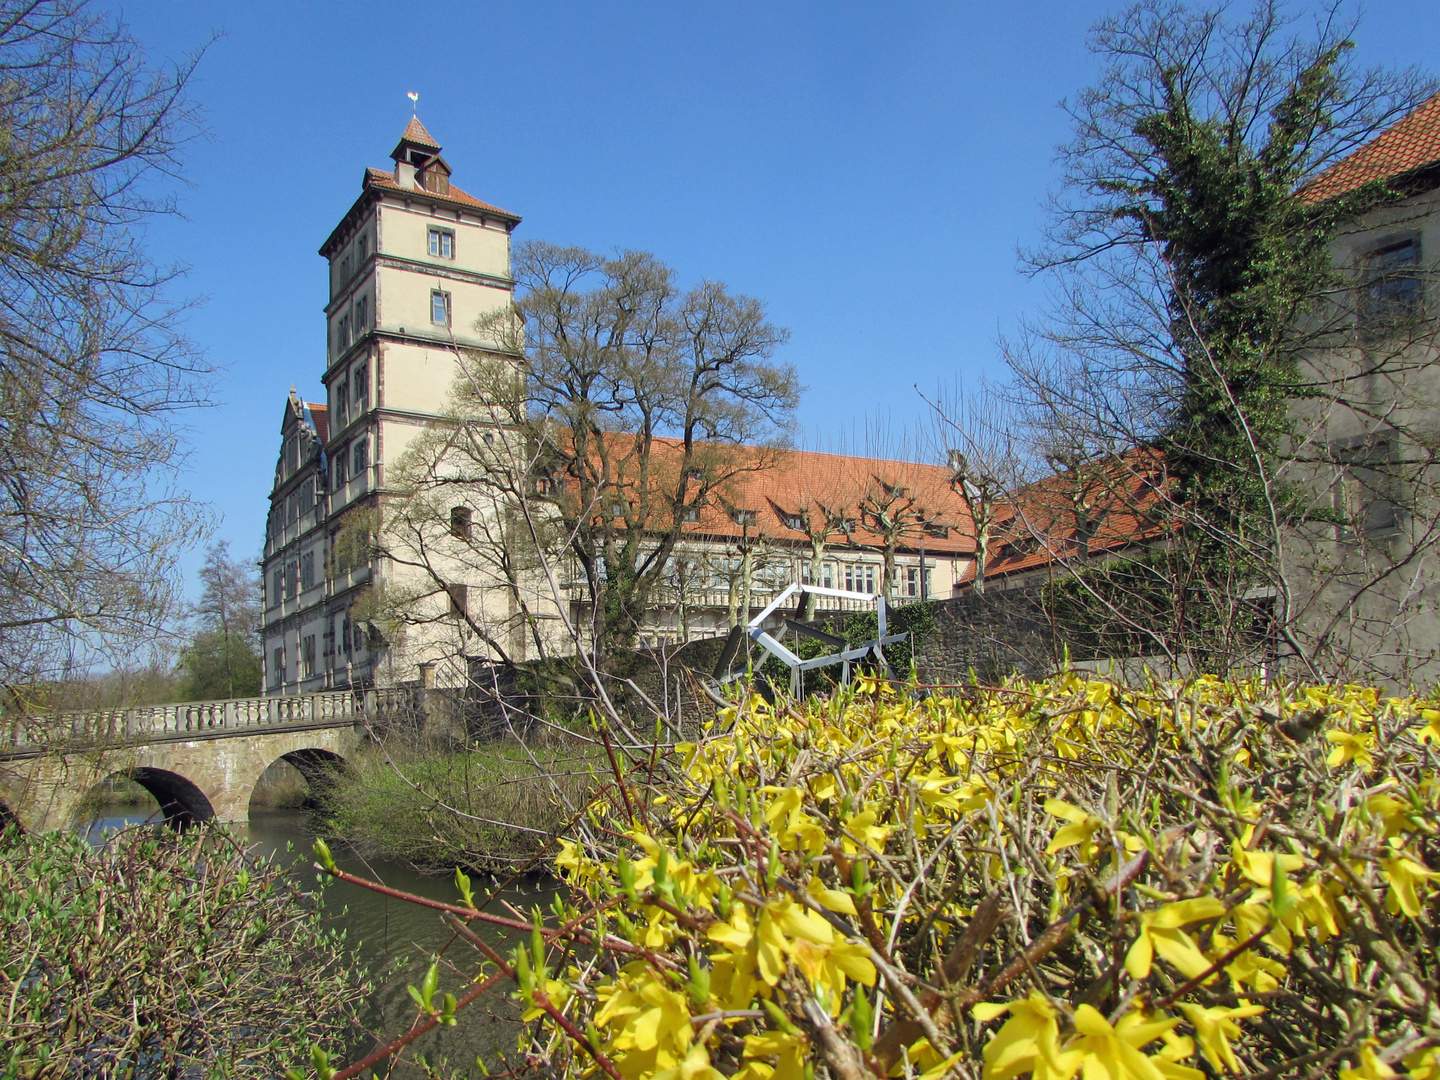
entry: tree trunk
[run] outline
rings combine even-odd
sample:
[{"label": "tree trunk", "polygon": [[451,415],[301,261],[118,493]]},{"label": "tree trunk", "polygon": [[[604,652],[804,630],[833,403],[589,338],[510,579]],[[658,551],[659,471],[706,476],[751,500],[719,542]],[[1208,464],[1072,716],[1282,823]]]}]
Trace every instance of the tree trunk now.
[{"label": "tree trunk", "polygon": [[[825,546],[824,537],[818,537],[811,536],[810,584],[818,586],[821,584]],[[800,614],[801,621],[813,621],[818,598],[814,593],[805,593]]]}]

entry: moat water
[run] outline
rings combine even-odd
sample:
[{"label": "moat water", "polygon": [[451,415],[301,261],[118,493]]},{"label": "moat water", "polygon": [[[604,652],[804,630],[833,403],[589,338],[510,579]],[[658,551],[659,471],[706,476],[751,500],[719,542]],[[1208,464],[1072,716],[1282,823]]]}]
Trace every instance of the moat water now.
[{"label": "moat water", "polygon": [[[367,1026],[392,1038],[408,1029],[418,1014],[406,986],[417,985],[436,954],[442,955],[440,990],[459,993],[476,971],[479,954],[444,925],[439,913],[344,882],[331,882],[323,888],[324,910],[345,932],[376,984],[367,1004]],[[475,1059],[482,1056],[490,1070],[499,1073],[499,1053],[514,1054],[519,1011],[499,986],[494,996],[483,998],[461,1014],[455,1027],[429,1032],[405,1050],[406,1061],[422,1053],[432,1064],[445,1058],[456,1075],[479,1074]],[[236,829],[255,854],[288,866],[308,891],[317,887],[317,873],[312,867],[313,819],[303,810],[252,809],[249,823]],[[341,868],[394,888],[432,899],[458,901],[458,896],[450,877],[425,876],[397,863],[362,859],[350,846],[331,840],[331,850]],[[100,807],[82,829],[92,843],[101,843],[106,832],[157,820],[158,808],[109,805]],[[507,890],[488,910],[509,915],[498,903],[502,899],[524,913],[537,904],[548,910],[554,886],[541,878]],[[477,933],[502,952],[510,947],[506,934],[474,924]],[[347,1049],[346,1062],[357,1060],[378,1045],[372,1038]],[[420,1075],[417,1068],[402,1068],[393,1075]]]}]

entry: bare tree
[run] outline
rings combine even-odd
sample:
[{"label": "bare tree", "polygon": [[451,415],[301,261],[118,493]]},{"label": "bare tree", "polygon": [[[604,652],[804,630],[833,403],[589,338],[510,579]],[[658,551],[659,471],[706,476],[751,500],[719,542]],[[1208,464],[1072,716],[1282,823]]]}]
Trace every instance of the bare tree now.
[{"label": "bare tree", "polygon": [[150,633],[176,610],[175,555],[202,530],[203,515],[174,484],[182,457],[176,411],[204,403],[206,365],[179,330],[175,312],[162,293],[176,272],[152,266],[139,243],[144,221],[173,208],[151,196],[156,181],[178,169],[177,151],[196,129],[185,93],[195,62],[147,69],[140,46],[112,18],[68,0],[0,3],[0,123],[5,133],[0,158],[0,610],[0,679],[13,683],[37,680],[90,660],[119,638]]},{"label": "bare tree", "polygon": [[494,354],[472,355],[460,387],[460,409],[492,416],[526,448],[540,481],[530,496],[558,520],[568,556],[576,565],[591,614],[591,636],[602,653],[633,640],[688,522],[725,495],[733,481],[772,465],[791,423],[799,389],[793,370],[770,360],[787,335],[766,320],[762,304],[709,281],[683,291],[669,268],[644,253],[626,252],[608,259],[578,249],[533,243],[517,249],[514,272],[521,289],[514,312],[501,312],[483,325],[498,343]]}]

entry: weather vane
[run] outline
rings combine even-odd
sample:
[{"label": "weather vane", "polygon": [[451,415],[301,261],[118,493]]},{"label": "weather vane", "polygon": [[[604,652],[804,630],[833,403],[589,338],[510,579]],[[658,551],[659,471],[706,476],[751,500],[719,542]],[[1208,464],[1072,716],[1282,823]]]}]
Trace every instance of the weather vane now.
[{"label": "weather vane", "polygon": [[407,92],[407,96],[412,103],[412,114],[418,114],[418,92]]}]

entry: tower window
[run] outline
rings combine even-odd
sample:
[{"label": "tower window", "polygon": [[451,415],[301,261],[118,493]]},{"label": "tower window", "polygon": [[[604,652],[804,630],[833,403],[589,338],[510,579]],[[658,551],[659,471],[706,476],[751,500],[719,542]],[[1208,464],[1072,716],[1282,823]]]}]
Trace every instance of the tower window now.
[{"label": "tower window", "polygon": [[352,450],[352,474],[357,477],[361,476],[368,465],[368,438],[362,437],[354,442]]},{"label": "tower window", "polygon": [[451,616],[464,618],[468,613],[468,587],[463,584],[454,584],[446,586],[449,597],[449,612]]},{"label": "tower window", "polygon": [[453,232],[449,230],[431,227],[428,232],[429,255],[447,259],[454,259],[455,236]]},{"label": "tower window", "polygon": [[456,506],[451,508],[450,517],[450,532],[452,536],[462,539],[469,540],[472,534],[472,513],[470,508],[463,506]]},{"label": "tower window", "polygon": [[358,411],[368,406],[368,393],[369,385],[367,365],[361,363],[354,368],[351,379],[353,390],[353,399]]},{"label": "tower window", "polygon": [[451,295],[447,292],[436,290],[431,292],[431,315],[432,323],[436,325],[449,326],[451,321]]},{"label": "tower window", "polygon": [[345,424],[348,400],[348,382],[342,379],[335,388],[335,394],[337,429]]}]

